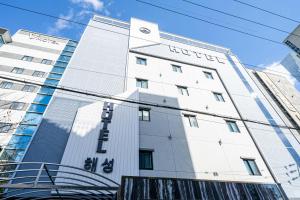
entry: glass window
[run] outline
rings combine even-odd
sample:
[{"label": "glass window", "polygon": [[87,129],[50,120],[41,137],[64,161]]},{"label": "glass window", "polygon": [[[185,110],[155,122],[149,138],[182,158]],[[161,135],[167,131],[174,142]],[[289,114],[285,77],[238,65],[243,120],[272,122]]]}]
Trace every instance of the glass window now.
[{"label": "glass window", "polygon": [[44,112],[47,106],[46,105],[32,104],[31,105],[28,110],[29,112],[33,112],[42,113]]},{"label": "glass window", "polygon": [[49,79],[47,78],[44,83],[46,85],[57,86],[59,82],[59,80],[51,79]]},{"label": "glass window", "polygon": [[55,63],[55,66],[61,67],[65,68],[68,64],[69,63],[58,61]]},{"label": "glass window", "polygon": [[61,55],[66,56],[70,56],[71,57],[73,53],[74,52],[63,51]]},{"label": "glass window", "polygon": [[22,60],[25,61],[31,62],[33,59],[33,57],[29,56],[24,56],[23,55]]},{"label": "glass window", "polygon": [[52,61],[47,59],[43,59],[41,62],[42,64],[51,65],[52,63]]},{"label": "glass window", "polygon": [[190,127],[194,127],[198,128],[198,124],[196,116],[192,115],[184,115],[184,117],[188,120]]},{"label": "glass window", "polygon": [[59,61],[68,62],[69,62],[69,61],[71,57],[69,56],[60,55],[58,59]]},{"label": "glass window", "polygon": [[0,122],[0,132],[2,133],[6,133],[10,131],[12,127],[12,124],[10,123],[4,123]]},{"label": "glass window", "polygon": [[212,73],[210,72],[205,71],[203,72],[206,78],[209,79],[214,79]]},{"label": "glass window", "polygon": [[152,157],[153,151],[151,150],[140,150],[139,153],[139,169],[144,170],[153,170],[153,155]]},{"label": "glass window", "polygon": [[56,67],[56,66],[52,68],[51,72],[56,73],[62,74],[64,72],[65,68],[60,67]]},{"label": "glass window", "polygon": [[48,78],[53,79],[60,79],[62,76],[62,74],[60,74],[50,73],[48,76]]},{"label": "glass window", "polygon": [[34,92],[36,88],[36,86],[32,85],[24,85],[24,88],[23,86],[22,91],[27,92]]},{"label": "glass window", "polygon": [[239,134],[240,131],[235,121],[226,121],[227,124],[230,131],[233,132],[238,132]]},{"label": "glass window", "polygon": [[177,86],[178,90],[178,91],[181,95],[188,96],[189,96],[189,93],[187,87],[181,86]]},{"label": "glass window", "polygon": [[140,79],[136,79],[136,87],[143,88],[147,89],[148,87],[148,80]]},{"label": "glass window", "polygon": [[38,93],[42,94],[46,94],[51,95],[53,94],[55,89],[53,88],[48,87],[46,86],[42,86]]},{"label": "glass window", "polygon": [[38,94],[34,100],[33,102],[35,103],[47,105],[49,102],[51,98],[51,96],[40,94]]},{"label": "glass window", "polygon": [[26,125],[22,124],[18,126],[15,133],[16,134],[32,135],[35,131],[37,128],[37,126],[33,125]]},{"label": "glass window", "polygon": [[12,82],[2,81],[0,85],[0,88],[7,89],[11,89],[13,85],[13,83]]},{"label": "glass window", "polygon": [[221,93],[213,92],[215,99],[220,102],[225,102],[225,101]]},{"label": "glass window", "polygon": [[10,109],[15,110],[22,110],[24,108],[25,104],[26,103],[20,102],[12,102],[10,106]]},{"label": "glass window", "polygon": [[35,125],[39,124],[42,118],[42,114],[34,113],[26,113],[26,114],[23,119],[22,122],[22,124],[31,124]]},{"label": "glass window", "polygon": [[76,47],[71,46],[67,45],[66,45],[64,49],[64,51],[68,51],[73,52],[75,51]]},{"label": "glass window", "polygon": [[70,40],[69,40],[67,44],[68,45],[76,47],[78,43],[78,42]]},{"label": "glass window", "polygon": [[261,175],[261,174],[256,164],[254,159],[242,159],[244,163],[249,174],[250,175]]},{"label": "glass window", "polygon": [[172,68],[174,72],[177,72],[182,73],[182,69],[181,66],[176,65],[172,65]]},{"label": "glass window", "polygon": [[26,148],[29,143],[31,139],[31,136],[27,136],[13,135],[10,140],[8,144],[9,149],[10,148],[21,149],[26,149]]},{"label": "glass window", "polygon": [[39,71],[34,71],[32,75],[33,76],[37,77],[41,77],[42,78],[45,74],[45,72]]},{"label": "glass window", "polygon": [[8,160],[16,162],[20,162],[24,154],[24,151],[26,150],[22,150],[18,149],[19,150],[13,149],[14,150],[10,149],[4,149],[4,150],[0,157],[0,160]]},{"label": "glass window", "polygon": [[142,121],[150,121],[150,109],[148,108],[139,108],[139,120]]},{"label": "glass window", "polygon": [[23,68],[14,67],[11,72],[14,73],[18,74],[22,74],[24,70]]},{"label": "glass window", "polygon": [[147,65],[147,59],[138,57],[136,57],[136,64],[143,65],[147,66],[145,65]]}]

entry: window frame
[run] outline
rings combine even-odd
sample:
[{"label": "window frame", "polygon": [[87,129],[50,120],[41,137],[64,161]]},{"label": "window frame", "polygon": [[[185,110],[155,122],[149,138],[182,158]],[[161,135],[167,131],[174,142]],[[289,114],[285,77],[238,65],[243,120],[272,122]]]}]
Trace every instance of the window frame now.
[{"label": "window frame", "polygon": [[[184,114],[184,117],[188,119],[189,125],[191,128],[199,128],[199,126],[196,115]],[[196,122],[196,124],[192,123],[195,122]],[[192,119],[195,121],[190,120]]]},{"label": "window frame", "polygon": [[[154,150],[150,149],[139,149],[139,170],[152,170],[154,169],[153,158],[153,154]],[[148,167],[145,167],[145,163],[143,167],[142,165],[142,154],[144,154],[144,159],[146,154],[148,157],[149,155],[150,161],[150,165],[152,166]]]},{"label": "window frame", "polygon": [[25,55],[20,59],[24,61],[32,62],[33,58],[34,57],[30,56]]},{"label": "window frame", "polygon": [[[139,121],[147,121],[145,122],[149,121],[150,123],[151,119],[150,111],[151,109],[150,108],[140,107],[139,108],[138,113],[139,111],[138,115],[139,117]],[[144,119],[144,112],[148,112],[148,120]],[[142,115],[139,114],[142,113]]]},{"label": "window frame", "polygon": [[50,65],[52,64],[52,60],[46,59],[42,59],[41,64]]},{"label": "window frame", "polygon": [[11,71],[11,73],[19,74],[23,74],[24,70],[24,68],[14,67]]},{"label": "window frame", "polygon": [[225,102],[225,100],[222,93],[218,92],[212,92],[214,96],[216,101],[221,102]]},{"label": "window frame", "polygon": [[[27,84],[25,84],[22,89],[23,92],[34,92],[34,91],[36,88],[36,86]],[[27,87],[30,88],[32,88],[32,90],[28,90],[27,88],[27,90],[23,89]]]},{"label": "window frame", "polygon": [[171,64],[173,72],[182,73],[184,73],[182,71],[182,67],[178,65],[172,64]]},{"label": "window frame", "polygon": [[[148,81],[149,80],[145,79],[136,78],[136,87],[145,89],[148,89],[149,87]],[[143,87],[144,83],[146,84],[146,87]],[[138,83],[140,83],[140,87],[138,85]]]},{"label": "window frame", "polygon": [[[183,96],[190,96],[188,89],[188,87],[184,86],[176,85],[177,87],[177,89],[180,95],[181,94]],[[184,90],[185,92],[186,93],[183,92]]]},{"label": "window frame", "polygon": [[[230,132],[235,133],[240,133],[240,130],[238,126],[236,121],[230,120],[225,120],[228,128]],[[234,124],[235,128],[232,128],[234,127],[230,125]]]},{"label": "window frame", "polygon": [[[13,125],[12,123],[8,123],[0,122],[0,133],[8,133],[11,129]],[[5,127],[9,127],[7,130],[3,128]]]},{"label": "window frame", "polygon": [[[11,89],[13,87],[14,83],[12,82],[6,81],[2,81],[0,84],[0,88],[5,89]],[[7,85],[10,85],[10,87],[7,87]]]},{"label": "window frame", "polygon": [[[35,70],[32,74],[33,77],[37,77],[42,78],[45,76],[46,72]],[[36,74],[37,74],[37,75],[36,76]],[[40,75],[41,74],[43,75]]]},{"label": "window frame", "polygon": [[[25,105],[25,103],[23,102],[12,102],[9,108],[9,109],[14,110],[23,110],[23,109]],[[19,107],[20,105],[20,109]]]},{"label": "window frame", "polygon": [[214,80],[214,76],[213,76],[212,72],[207,71],[203,71],[204,75],[207,79]]},{"label": "window frame", "polygon": [[[136,57],[136,64],[141,65],[147,66],[147,59],[145,58],[140,57]],[[143,62],[140,62],[141,61]]]},{"label": "window frame", "polygon": [[[254,176],[262,176],[262,175],[255,161],[255,159],[249,158],[240,158],[242,159],[247,171],[249,175]],[[250,163],[251,161],[252,165]],[[255,169],[252,168],[254,167]]]}]

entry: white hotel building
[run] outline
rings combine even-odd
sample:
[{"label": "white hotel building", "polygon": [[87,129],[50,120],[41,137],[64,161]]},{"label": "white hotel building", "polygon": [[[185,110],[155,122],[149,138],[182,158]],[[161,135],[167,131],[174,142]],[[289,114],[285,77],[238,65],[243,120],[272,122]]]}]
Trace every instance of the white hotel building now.
[{"label": "white hotel building", "polygon": [[[67,67],[49,103],[22,159],[23,162],[39,162],[58,163],[86,169],[104,176],[122,184],[120,195],[121,199],[138,199],[135,194],[144,194],[139,198],[173,198],[198,199],[199,195],[206,195],[206,199],[232,199],[256,197],[260,199],[285,199],[284,193],[290,198],[300,197],[298,179],[287,182],[292,177],[283,173],[286,166],[291,163],[300,164],[299,155],[300,151],[299,144],[290,139],[289,129],[268,101],[237,58],[229,49],[160,31],[158,25],[133,18],[129,23],[101,16],[94,16],[85,30]],[[165,180],[187,181],[185,185],[181,185],[173,195],[158,189],[153,192],[153,187],[166,188],[164,184],[157,186]],[[57,60],[64,45],[57,45],[57,54],[46,53],[35,57],[48,59],[53,61]],[[40,64],[29,65],[24,61],[18,60],[30,69],[39,69],[49,73],[53,66]],[[210,189],[196,188],[194,181]],[[10,48],[3,45],[0,50]],[[142,180],[144,186],[137,185]]]}]

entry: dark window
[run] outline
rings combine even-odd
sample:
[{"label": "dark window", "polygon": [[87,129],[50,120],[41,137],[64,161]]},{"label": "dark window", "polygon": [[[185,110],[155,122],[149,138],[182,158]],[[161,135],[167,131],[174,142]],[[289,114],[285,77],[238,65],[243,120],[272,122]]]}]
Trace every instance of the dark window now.
[{"label": "dark window", "polygon": [[140,79],[136,79],[136,87],[143,88],[147,89],[148,87],[148,80]]},{"label": "dark window", "polygon": [[182,73],[182,69],[181,66],[176,65],[172,65],[172,68],[174,72]]},{"label": "dark window", "polygon": [[33,60],[33,57],[29,56],[24,56],[23,55],[22,60],[30,62]]},{"label": "dark window", "polygon": [[178,91],[181,95],[188,96],[189,96],[189,93],[187,87],[181,86],[177,86],[178,90]]},{"label": "dark window", "polygon": [[142,170],[153,170],[153,155],[152,157],[153,151],[151,150],[140,150],[139,153],[139,168]]},{"label": "dark window", "polygon": [[138,57],[136,59],[136,63],[142,65],[147,65],[147,59]]},{"label": "dark window", "polygon": [[205,71],[203,72],[206,78],[209,79],[214,79],[212,73],[210,72]]},{"label": "dark window", "polygon": [[148,108],[139,108],[139,120],[142,121],[150,121],[150,109]]},{"label": "dark window", "polygon": [[24,88],[23,86],[22,91],[27,92],[33,92],[35,90],[36,86],[30,85],[24,85]]},{"label": "dark window", "polygon": [[235,121],[226,121],[227,124],[230,131],[233,132],[238,132],[239,134],[240,131]]},{"label": "dark window", "polygon": [[23,68],[14,67],[12,71],[10,72],[18,74],[22,74],[24,70]]},{"label": "dark window", "polygon": [[184,115],[184,117],[188,120],[190,127],[197,127],[198,129],[198,125],[196,116],[192,115]]},{"label": "dark window", "polygon": [[43,59],[41,62],[42,64],[51,65],[52,61],[47,59]]},{"label": "dark window", "polygon": [[0,88],[7,89],[8,89],[12,88],[13,84],[12,82],[2,81],[0,85]]},{"label": "dark window", "polygon": [[225,102],[225,101],[221,93],[213,92],[215,99],[220,102]]},{"label": "dark window", "polygon": [[41,77],[42,78],[44,76],[45,72],[39,71],[34,71],[32,75],[33,76],[37,77]]},{"label": "dark window", "polygon": [[261,174],[256,164],[254,159],[243,159],[243,161],[250,176],[251,175],[261,175]]},{"label": "dark window", "polygon": [[12,102],[10,106],[10,109],[15,110],[22,110],[25,105],[25,103],[21,102]]}]

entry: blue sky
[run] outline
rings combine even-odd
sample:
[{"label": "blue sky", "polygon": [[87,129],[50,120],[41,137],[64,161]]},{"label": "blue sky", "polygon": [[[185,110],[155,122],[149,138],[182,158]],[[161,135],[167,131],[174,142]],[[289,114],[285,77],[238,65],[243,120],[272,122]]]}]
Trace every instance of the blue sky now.
[{"label": "blue sky", "polygon": [[[242,62],[257,65],[267,65],[281,60],[289,51],[288,47],[244,35],[211,25],[186,17],[178,15],[131,0],[25,0],[16,0],[12,1],[4,0],[0,0],[2,2],[38,11],[65,18],[87,23],[90,17],[95,13],[112,17],[127,21],[134,17],[158,23],[161,30],[219,45],[229,48],[241,58]],[[60,21],[50,18],[6,7],[1,6],[0,19],[1,19],[0,26],[7,28],[13,33],[17,30],[22,28],[43,33],[47,33],[79,40],[84,27]],[[286,34],[246,22],[201,8],[195,6],[179,0],[143,0],[165,7],[227,26],[238,29],[265,37],[281,42],[286,36]],[[285,20],[242,5],[232,0],[190,0],[217,9],[273,26],[277,27],[284,30],[291,31],[297,26],[297,23]],[[244,1],[289,17],[300,21],[300,16],[299,11],[300,5],[300,1],[294,0],[277,1],[271,0],[242,0]]]}]

